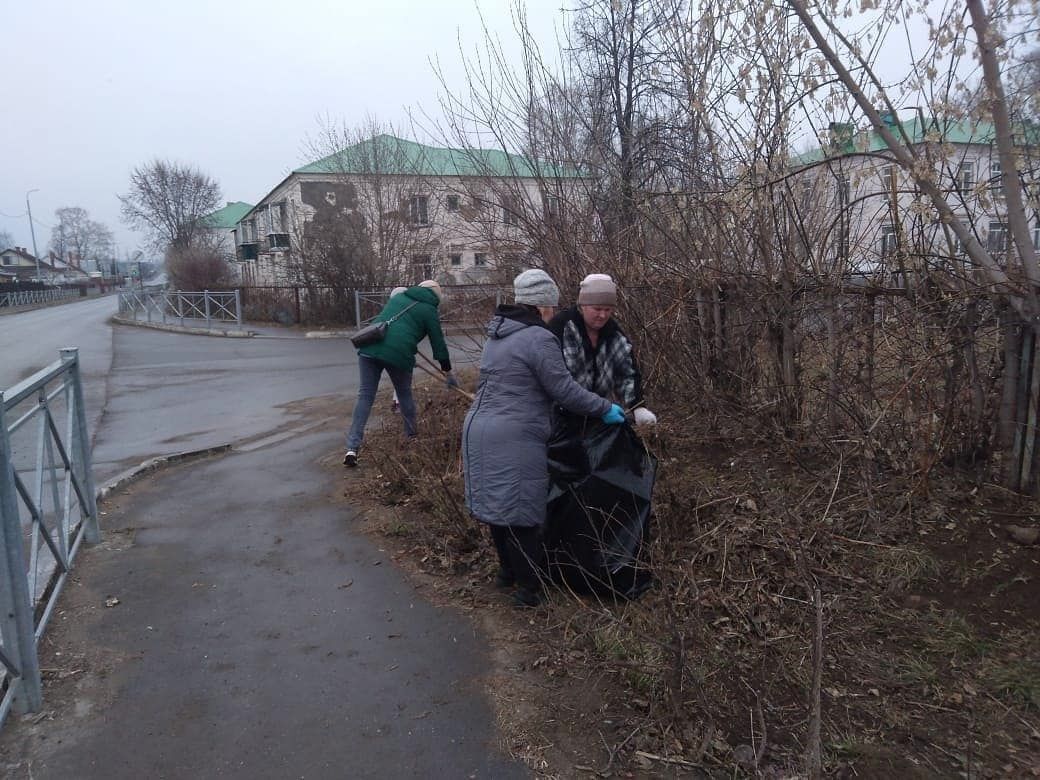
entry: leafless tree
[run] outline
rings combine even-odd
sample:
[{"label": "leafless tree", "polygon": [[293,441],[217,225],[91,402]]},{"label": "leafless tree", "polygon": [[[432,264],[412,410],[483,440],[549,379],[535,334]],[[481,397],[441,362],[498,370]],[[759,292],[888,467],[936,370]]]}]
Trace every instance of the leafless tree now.
[{"label": "leafless tree", "polygon": [[14,244],[14,240],[11,234],[5,230],[0,230],[0,249],[6,249],[12,247]]},{"label": "leafless tree", "polygon": [[324,185],[315,189],[313,197],[308,195],[310,186],[306,179],[302,184],[304,214],[293,214],[293,230],[302,254],[299,272],[306,282],[351,287],[417,282],[431,275],[444,238],[438,229],[444,205],[430,196],[429,161],[423,158],[420,146],[398,137],[393,127],[372,118],[357,126],[324,120],[316,137],[306,140],[307,152],[318,161],[312,164],[324,181],[334,185],[335,193],[330,202]]},{"label": "leafless tree", "polygon": [[166,254],[165,265],[171,284],[178,290],[194,291],[219,289],[228,285],[231,281],[231,269],[220,251],[210,243],[198,242],[182,248],[171,248]]},{"label": "leafless tree", "polygon": [[91,219],[87,210],[79,207],[66,207],[55,210],[56,225],[51,230],[50,249],[61,258],[85,270],[102,270],[102,262],[111,260],[114,252],[114,238],[112,233],[104,224]]},{"label": "leafless tree", "polygon": [[123,220],[131,227],[145,232],[155,249],[164,253],[167,249],[181,250],[194,245],[206,231],[200,220],[221,205],[221,191],[219,185],[207,175],[190,165],[173,161],[156,159],[132,170],[128,194],[119,196]]}]

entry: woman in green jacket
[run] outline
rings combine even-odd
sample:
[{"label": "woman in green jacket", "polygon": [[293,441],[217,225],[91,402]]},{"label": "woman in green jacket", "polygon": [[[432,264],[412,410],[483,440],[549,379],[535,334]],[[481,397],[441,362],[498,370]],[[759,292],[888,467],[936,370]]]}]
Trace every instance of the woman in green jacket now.
[{"label": "woman in green jacket", "polygon": [[427,280],[390,299],[374,321],[384,321],[397,317],[389,325],[384,340],[359,349],[359,390],[346,443],[345,466],[356,466],[367,423],[382,373],[385,369],[393,385],[399,402],[406,437],[416,436],[416,411],[411,388],[416,352],[422,339],[429,336],[434,358],[438,360],[450,384],[453,380],[449,355],[439,320],[440,286],[434,280]]}]

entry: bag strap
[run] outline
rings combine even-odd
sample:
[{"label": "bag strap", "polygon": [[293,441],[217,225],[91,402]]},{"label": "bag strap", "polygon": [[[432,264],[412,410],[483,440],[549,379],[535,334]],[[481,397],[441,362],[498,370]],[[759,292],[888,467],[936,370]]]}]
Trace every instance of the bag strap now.
[{"label": "bag strap", "polygon": [[407,307],[399,312],[395,315],[385,320],[388,324],[395,321],[410,309],[415,306],[419,303],[419,301],[415,301]]}]

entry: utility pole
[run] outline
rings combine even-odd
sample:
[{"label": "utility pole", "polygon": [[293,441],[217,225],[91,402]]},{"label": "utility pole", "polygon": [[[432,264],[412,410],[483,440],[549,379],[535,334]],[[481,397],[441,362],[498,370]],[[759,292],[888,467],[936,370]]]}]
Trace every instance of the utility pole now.
[{"label": "utility pole", "polygon": [[39,191],[38,189],[32,189],[26,193],[26,202],[32,240],[34,256],[36,264],[36,275],[37,281],[42,282],[39,258],[33,223],[29,196],[31,193]]}]

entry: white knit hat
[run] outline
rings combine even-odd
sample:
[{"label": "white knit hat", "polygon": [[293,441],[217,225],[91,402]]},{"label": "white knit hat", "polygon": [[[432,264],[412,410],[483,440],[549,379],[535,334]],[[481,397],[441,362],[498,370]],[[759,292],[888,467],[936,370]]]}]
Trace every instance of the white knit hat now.
[{"label": "white knit hat", "polygon": [[434,280],[425,280],[418,285],[430,289],[434,292],[438,299],[442,299],[442,292],[440,284]]},{"label": "white knit hat", "polygon": [[559,290],[557,285],[545,271],[538,269],[529,269],[518,275],[514,280],[514,299],[517,304],[525,304],[535,306],[557,306],[559,298]]}]

